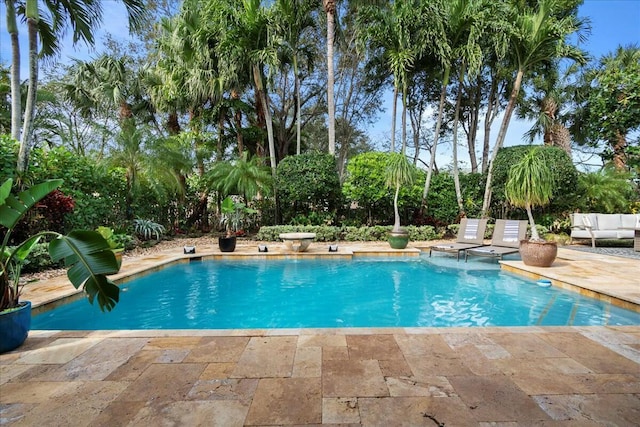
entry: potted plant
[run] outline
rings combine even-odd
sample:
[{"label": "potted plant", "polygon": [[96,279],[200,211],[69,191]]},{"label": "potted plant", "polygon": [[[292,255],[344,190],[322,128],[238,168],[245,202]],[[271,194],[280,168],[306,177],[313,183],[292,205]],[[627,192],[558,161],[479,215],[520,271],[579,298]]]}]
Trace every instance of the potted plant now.
[{"label": "potted plant", "polygon": [[531,229],[531,239],[520,241],[520,252],[523,262],[527,265],[543,267],[551,266],[557,255],[557,242],[553,241],[548,242],[541,238],[537,230],[532,212],[532,207],[544,206],[549,203],[553,193],[554,178],[552,171],[546,163],[543,157],[539,155],[541,148],[537,147],[528,152],[521,160],[510,168],[505,188],[505,197],[513,206],[526,209]]},{"label": "potted plant", "polygon": [[386,171],[386,187],[395,189],[394,198],[394,224],[393,228],[389,234],[388,241],[390,245],[393,249],[404,249],[408,245],[409,239],[408,232],[400,226],[400,218],[398,206],[398,199],[401,186],[405,184],[413,184],[413,172],[410,164],[403,153],[392,153],[389,158]]},{"label": "potted plant", "polygon": [[247,216],[258,212],[253,209],[248,208],[244,203],[234,201],[231,196],[227,196],[223,201],[221,205],[221,217],[220,221],[222,225],[226,227],[226,234],[219,237],[219,247],[222,252],[232,252],[235,250],[237,237],[239,231],[244,225],[247,219]]},{"label": "potted plant", "polygon": [[0,353],[12,350],[22,344],[27,337],[30,326],[31,314],[31,304],[20,300],[21,285],[20,280],[21,269],[30,252],[41,239],[49,237],[48,252],[55,263],[63,259],[68,269],[68,278],[77,290],[82,287],[91,303],[97,298],[101,310],[111,310],[119,300],[119,288],[106,276],[119,272],[119,266],[111,249],[103,237],[97,231],[75,230],[66,235],[50,231],[40,232],[10,247],[11,235],[19,221],[42,199],[62,184],[62,180],[50,180],[33,186],[15,196],[11,194],[13,179],[7,179],[0,187],[0,231],[4,234],[0,243]]}]

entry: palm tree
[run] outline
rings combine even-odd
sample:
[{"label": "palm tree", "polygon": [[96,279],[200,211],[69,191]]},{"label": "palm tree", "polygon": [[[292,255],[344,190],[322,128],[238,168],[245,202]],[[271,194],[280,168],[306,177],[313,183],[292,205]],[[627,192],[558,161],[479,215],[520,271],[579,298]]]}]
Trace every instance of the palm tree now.
[{"label": "palm tree", "polygon": [[226,82],[232,82],[246,72],[251,76],[255,92],[258,115],[263,115],[267,133],[270,161],[273,176],[275,176],[277,163],[272,118],[265,74],[273,71],[278,66],[278,58],[273,36],[269,30],[272,19],[272,10],[261,7],[260,0],[244,0],[239,8],[234,2],[227,2],[221,0],[217,2],[210,2],[210,18],[216,20],[219,27],[220,37],[216,52],[221,62],[220,69]]},{"label": "palm tree", "polygon": [[[487,1],[455,0],[446,3],[447,7],[446,16],[447,21],[445,38],[442,42],[447,47],[450,54],[442,57],[443,64],[442,81],[434,140],[431,149],[430,167],[427,171],[423,193],[422,207],[425,207],[435,163],[436,154],[443,116],[447,87],[450,81],[452,68],[457,64],[460,68],[458,85],[462,85],[468,70],[472,76],[481,69],[483,57],[481,42],[488,33],[499,34],[503,29],[499,27],[501,23],[501,3]],[[457,121],[454,125],[454,174],[457,178]],[[496,50],[500,49],[499,37],[492,39],[489,49]],[[462,210],[460,185],[457,179],[456,190],[459,207]],[[456,115],[460,109],[457,102]],[[458,101],[461,96],[461,91],[457,97]]]},{"label": "palm tree", "polygon": [[509,36],[509,42],[511,58],[516,68],[515,79],[503,119],[493,150],[489,164],[482,210],[482,216],[487,217],[491,196],[491,186],[493,165],[498,151],[503,144],[512,114],[515,108],[518,96],[525,74],[537,65],[546,64],[558,59],[565,58],[584,63],[586,59],[584,53],[576,47],[568,43],[567,37],[576,33],[581,38],[581,31],[585,28],[586,22],[577,17],[577,7],[574,3],[568,4],[562,0],[539,0],[535,8],[527,7],[518,7],[519,2],[513,2],[509,20],[512,24],[512,31]]},{"label": "palm tree", "polygon": [[434,20],[431,11],[424,8],[425,2],[410,0],[394,1],[389,8],[382,8],[375,6],[365,7],[358,11],[359,17],[360,39],[369,46],[373,56],[382,56],[389,70],[393,76],[394,90],[394,105],[392,121],[391,152],[395,150],[395,115],[397,94],[401,94],[402,108],[402,152],[406,147],[406,134],[407,98],[409,82],[409,72],[413,69],[415,61],[420,57],[428,45],[434,29],[428,24]]},{"label": "palm tree", "polygon": [[22,109],[20,83],[20,55],[18,29],[16,18],[15,4],[13,0],[5,1],[7,20],[7,30],[10,35],[12,51],[11,82],[11,137],[17,141],[20,141],[20,128]]},{"label": "palm tree", "polygon": [[394,225],[392,231],[396,233],[401,231],[400,224],[400,218],[398,206],[398,199],[401,186],[406,184],[411,185],[414,178],[412,164],[408,161],[404,152],[399,153],[391,153],[388,162],[386,173],[386,183],[387,187],[395,189],[394,196]]},{"label": "palm tree", "polygon": [[207,176],[207,181],[223,195],[235,194],[242,195],[246,205],[258,195],[268,195],[271,191],[273,183],[269,169],[260,165],[260,161],[257,156],[251,157],[245,150],[239,158],[233,161],[224,161],[216,163]]},{"label": "palm tree", "polygon": [[505,187],[505,195],[508,201],[514,206],[526,209],[531,229],[531,241],[542,241],[537,230],[532,212],[532,208],[538,206],[544,206],[549,203],[553,194],[554,186],[554,174],[544,158],[538,154],[540,147],[536,147],[528,152],[519,162],[513,165],[509,171],[507,181]]},{"label": "palm tree", "polygon": [[333,50],[335,35],[335,28],[336,0],[322,0],[327,19],[327,95],[328,117],[328,130],[329,140],[328,151],[330,155],[335,155],[335,110],[334,87],[334,65]]},{"label": "palm tree", "polygon": [[[70,25],[73,29],[73,43],[81,41],[93,46],[94,40],[92,31],[102,22],[102,2],[98,0],[70,2],[61,2],[53,0],[43,0],[43,5],[48,12],[43,19],[40,13],[40,2],[36,0],[26,0],[22,2],[13,2],[9,0],[5,4],[12,3],[11,7],[7,7],[7,20],[12,42],[12,60],[19,57],[19,51],[16,22],[18,16],[23,17],[27,24],[29,47],[29,86],[25,109],[17,166],[18,173],[22,173],[27,169],[32,133],[36,94],[38,81],[38,57],[52,57],[60,51],[60,42],[64,33]],[[122,0],[128,12],[130,29],[134,32],[145,15],[144,2],[140,0]],[[12,64],[12,79],[19,78],[19,60]],[[13,101],[12,109],[21,110],[17,96]],[[15,129],[12,129],[12,134],[17,135],[19,123],[15,123]],[[38,53],[38,35],[41,40],[41,51]],[[47,20],[50,15],[51,21]]]},{"label": "palm tree", "polygon": [[296,154],[300,155],[301,147],[301,105],[299,64],[302,55],[309,64],[315,54],[315,50],[312,44],[312,40],[305,39],[305,33],[315,25],[311,13],[315,7],[315,0],[278,0],[275,5],[276,9],[275,14],[278,34],[281,39],[279,47],[291,61],[294,75],[294,86],[296,102],[295,114],[296,128]]}]

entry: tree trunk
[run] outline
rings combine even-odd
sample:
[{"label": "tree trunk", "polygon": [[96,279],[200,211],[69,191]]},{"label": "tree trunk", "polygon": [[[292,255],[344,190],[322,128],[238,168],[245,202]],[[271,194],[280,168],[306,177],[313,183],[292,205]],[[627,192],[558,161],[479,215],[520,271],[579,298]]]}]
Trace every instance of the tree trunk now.
[{"label": "tree trunk", "polygon": [[32,17],[27,18],[29,46],[29,84],[25,110],[23,128],[21,138],[17,164],[17,170],[18,174],[25,173],[28,167],[29,155],[31,145],[33,121],[35,112],[35,107],[38,79],[38,31],[37,27],[38,23],[37,4],[35,4],[36,12]]},{"label": "tree trunk", "polygon": [[397,112],[397,108],[398,88],[394,85],[393,97],[392,112],[390,144],[391,144],[390,148],[390,152],[395,152],[395,142],[396,130]]},{"label": "tree trunk", "polygon": [[299,155],[301,154],[301,111],[300,88],[300,81],[298,73],[297,56],[298,55],[294,55],[293,60],[294,80],[294,84],[296,104],[295,113],[296,111],[296,154]]},{"label": "tree trunk", "polygon": [[478,164],[476,150],[476,143],[479,118],[481,107],[481,94],[482,96],[481,85],[482,80],[480,75],[478,76],[476,84],[473,89],[473,93],[471,97],[473,107],[471,108],[470,117],[468,141],[468,150],[470,159],[471,173],[478,173]]},{"label": "tree trunk", "polygon": [[498,90],[497,77],[492,75],[492,81],[489,96],[487,110],[485,117],[484,126],[483,151],[482,154],[482,173],[488,172],[490,143],[490,132],[493,121],[495,118],[498,105]]},{"label": "tree trunk", "polygon": [[21,101],[20,80],[20,52],[18,32],[14,1],[5,2],[7,9],[7,30],[10,34],[12,55],[11,76],[11,137],[17,141],[20,141],[20,133],[22,109]]},{"label": "tree trunk", "polygon": [[453,175],[457,202],[459,210],[459,214],[464,214],[464,209],[459,177],[458,158],[457,154],[458,128],[459,117],[462,95],[462,87],[465,71],[464,64],[460,71],[459,81],[457,93],[453,127]]},{"label": "tree trunk", "polygon": [[426,177],[421,206],[421,211],[423,211],[427,203],[427,199],[431,178],[435,165],[436,152],[442,120],[444,105],[446,94],[446,90],[448,83],[450,70],[448,66],[444,73],[440,97],[438,115],[433,144],[431,148],[431,156],[429,168]]},{"label": "tree trunk", "polygon": [[333,49],[335,34],[334,35],[335,15],[335,3],[331,1],[324,1],[325,8],[327,15],[327,77],[328,81],[327,94],[328,118],[328,153],[335,156],[335,110],[334,87],[334,66]]},{"label": "tree trunk", "polygon": [[612,161],[614,166],[617,171],[626,171],[626,151],[627,143],[626,139],[625,134],[618,129],[616,132],[616,137],[612,144],[613,157]]},{"label": "tree trunk", "polygon": [[398,202],[400,187],[400,185],[396,185],[396,187],[394,197],[394,224],[393,231],[395,232],[399,232],[400,230],[400,218],[398,206]]},{"label": "tree trunk", "polygon": [[413,143],[415,148],[414,153],[413,164],[417,166],[418,161],[420,153],[420,142],[421,126],[420,128],[421,123],[422,109],[419,109],[418,114],[414,115],[410,109],[410,115],[409,115],[412,128]]},{"label": "tree trunk", "polygon": [[527,203],[526,210],[531,228],[531,240],[534,241],[541,241],[544,240],[540,238],[536,227],[531,208],[532,207],[528,204]]},{"label": "tree trunk", "polygon": [[405,155],[406,149],[406,137],[407,131],[406,133],[407,121],[407,96],[406,91],[407,93],[406,87],[404,87],[402,95],[402,133],[402,142],[401,151],[403,155]]},{"label": "tree trunk", "polygon": [[265,123],[267,131],[270,162],[273,177],[275,178],[276,170],[276,156],[273,132],[273,126],[271,114],[267,96],[266,97],[266,92],[263,86],[261,73],[258,66],[254,64],[253,71],[254,83],[256,87],[256,91],[263,107]]},{"label": "tree trunk", "polygon": [[491,185],[493,165],[498,152],[503,144],[509,124],[511,116],[515,108],[517,98],[520,88],[524,72],[524,70],[519,69],[517,73],[513,89],[510,96],[496,142],[494,146],[490,162],[488,167],[482,211],[482,217],[484,218],[488,216],[488,212],[491,199]]}]

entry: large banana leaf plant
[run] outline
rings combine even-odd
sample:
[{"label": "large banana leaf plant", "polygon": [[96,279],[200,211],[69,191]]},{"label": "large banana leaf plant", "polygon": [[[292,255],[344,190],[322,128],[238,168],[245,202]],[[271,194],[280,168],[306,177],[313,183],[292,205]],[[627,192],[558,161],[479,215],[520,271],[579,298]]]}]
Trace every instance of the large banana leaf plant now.
[{"label": "large banana leaf plant", "polygon": [[28,256],[37,243],[44,238],[50,239],[48,246],[49,254],[54,262],[64,260],[68,278],[76,289],[83,289],[91,304],[97,298],[100,309],[110,311],[119,300],[119,288],[106,276],[119,272],[119,265],[106,240],[98,233],[94,231],[75,230],[66,235],[50,231],[40,232],[13,246],[9,246],[11,235],[19,221],[41,200],[62,184],[62,180],[49,180],[33,186],[15,195],[11,195],[12,179],[8,179],[0,187],[0,236],[2,240],[0,244],[0,312],[19,306],[20,288],[20,272]]}]

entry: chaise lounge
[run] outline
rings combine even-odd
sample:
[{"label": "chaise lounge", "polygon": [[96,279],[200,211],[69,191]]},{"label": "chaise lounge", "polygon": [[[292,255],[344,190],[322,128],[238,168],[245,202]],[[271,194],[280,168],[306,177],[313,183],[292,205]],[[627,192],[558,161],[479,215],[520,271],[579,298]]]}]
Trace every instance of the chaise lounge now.
[{"label": "chaise lounge", "polygon": [[434,245],[429,248],[429,256],[431,256],[432,251],[438,251],[452,254],[455,253],[459,261],[460,253],[467,249],[482,246],[487,223],[487,219],[473,219],[463,218],[460,223],[460,227],[457,234],[456,242],[449,244],[442,244]]},{"label": "chaise lounge", "polygon": [[478,247],[465,250],[465,263],[469,256],[480,256],[498,258],[502,260],[504,255],[518,253],[521,240],[525,239],[527,230],[528,221],[524,220],[511,220],[497,219],[490,245]]}]

